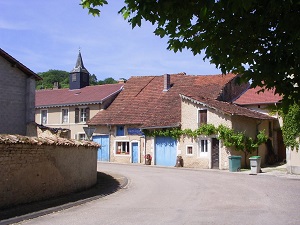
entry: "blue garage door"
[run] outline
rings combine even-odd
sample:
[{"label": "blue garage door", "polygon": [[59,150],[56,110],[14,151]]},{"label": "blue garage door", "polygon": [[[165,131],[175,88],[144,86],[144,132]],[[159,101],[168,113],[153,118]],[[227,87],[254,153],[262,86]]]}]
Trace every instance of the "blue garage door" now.
[{"label": "blue garage door", "polygon": [[155,140],[155,163],[156,165],[167,166],[175,166],[176,162],[177,152],[177,141],[174,139],[170,137],[156,137]]},{"label": "blue garage door", "polygon": [[97,136],[93,136],[93,141],[99,143],[101,145],[99,149],[98,150],[98,155],[97,157],[98,161],[109,161],[109,135],[101,135]]}]

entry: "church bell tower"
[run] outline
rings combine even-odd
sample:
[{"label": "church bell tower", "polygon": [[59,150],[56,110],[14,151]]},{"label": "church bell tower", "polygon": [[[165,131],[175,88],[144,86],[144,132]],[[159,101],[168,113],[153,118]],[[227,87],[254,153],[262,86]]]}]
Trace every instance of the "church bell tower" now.
[{"label": "church bell tower", "polygon": [[73,90],[74,89],[80,89],[84,87],[89,86],[89,73],[85,67],[84,67],[82,58],[80,50],[78,55],[76,64],[72,71],[69,74],[69,89]]}]

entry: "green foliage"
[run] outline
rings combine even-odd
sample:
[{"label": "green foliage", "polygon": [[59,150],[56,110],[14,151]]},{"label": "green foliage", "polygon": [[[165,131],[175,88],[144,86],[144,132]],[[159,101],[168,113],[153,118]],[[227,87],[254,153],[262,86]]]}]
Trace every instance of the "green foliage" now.
[{"label": "green foliage", "polygon": [[234,130],[223,125],[216,127],[211,124],[204,124],[197,129],[193,131],[190,129],[181,130],[180,128],[176,128],[156,130],[142,130],[146,136],[153,136],[151,137],[160,136],[164,136],[171,137],[175,139],[179,139],[180,137],[185,136],[193,138],[196,138],[202,135],[208,136],[213,135],[217,135],[218,139],[222,140],[223,144],[227,147],[232,147],[236,149],[234,150],[240,151],[244,151],[245,155],[253,153],[261,144],[267,141],[267,137],[264,130],[259,132],[255,139],[248,137],[242,132],[235,132]]},{"label": "green foliage", "polygon": [[[59,83],[59,88],[69,88],[69,72],[60,70],[50,70],[46,72],[43,72],[37,74],[43,78],[43,80],[36,82],[36,89],[49,89],[53,88],[54,83],[57,82]],[[90,78],[90,85],[112,84],[117,83],[119,82],[115,80],[111,77],[104,79],[103,81],[101,80],[98,81],[96,75],[94,75],[96,74],[90,75],[89,80]]]},{"label": "green foliage", "polygon": [[291,147],[293,150],[295,147],[298,152],[299,148],[300,142],[296,139],[300,137],[300,105],[296,104],[290,106],[288,112],[285,114],[283,114],[283,125],[282,130],[283,134],[284,142],[287,147]]},{"label": "green foliage", "polygon": [[36,84],[36,89],[46,89],[53,88],[53,84],[58,81],[60,89],[61,88],[64,88],[69,87],[69,73],[65,71],[59,70],[48,70],[50,71],[38,73],[38,75],[42,77],[44,79],[39,81]]},{"label": "green foliage", "polygon": [[[233,0],[196,0],[192,1],[172,0],[125,0],[123,8],[119,11],[132,27],[141,26],[145,21],[149,21],[155,26],[154,31],[155,35],[168,38],[168,49],[175,52],[189,49],[196,55],[204,51],[206,58],[224,73],[231,72],[243,74],[242,79],[246,81],[252,80],[252,86],[265,86],[269,89],[275,87],[277,93],[284,95],[284,106],[286,107],[292,102],[299,102],[300,68],[300,24],[298,20],[300,12],[300,0],[274,0],[270,1],[254,0],[237,1]],[[93,11],[108,2],[104,0],[82,0],[81,5],[94,15],[100,15],[100,11]]]}]

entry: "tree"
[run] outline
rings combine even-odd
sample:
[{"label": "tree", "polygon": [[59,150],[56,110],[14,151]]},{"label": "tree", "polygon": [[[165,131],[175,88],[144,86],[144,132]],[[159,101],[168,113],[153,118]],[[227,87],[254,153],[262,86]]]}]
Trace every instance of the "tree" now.
[{"label": "tree", "polygon": [[[300,14],[300,0],[246,0],[242,1],[234,0],[194,0],[190,1],[174,0],[125,0],[125,5],[119,12],[133,27],[140,26],[146,20],[156,26],[154,33],[159,36],[168,38],[168,49],[176,52],[185,49],[189,49],[196,55],[204,51],[205,55],[204,59],[207,59],[224,73],[231,72],[243,74],[242,81],[252,81],[252,86],[260,86],[268,89],[275,88],[276,93],[282,94],[286,109],[288,104],[295,102],[299,104],[300,66],[300,25],[298,21]],[[81,0],[81,5],[94,15],[100,15],[99,7],[109,3],[105,0]]]},{"label": "tree", "polygon": [[50,70],[46,72],[43,72],[37,74],[43,78],[43,80],[37,82],[36,85],[36,89],[46,89],[53,88],[54,83],[57,82],[58,82],[59,88],[64,88],[69,87],[69,73],[65,71],[59,70]]}]

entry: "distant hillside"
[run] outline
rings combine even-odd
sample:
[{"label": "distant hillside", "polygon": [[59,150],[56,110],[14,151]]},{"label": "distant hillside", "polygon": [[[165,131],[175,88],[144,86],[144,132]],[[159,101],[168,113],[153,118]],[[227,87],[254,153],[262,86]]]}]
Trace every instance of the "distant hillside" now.
[{"label": "distant hillside", "polygon": [[[60,70],[50,70],[46,72],[43,72],[37,74],[43,78],[43,80],[37,82],[36,85],[36,89],[48,89],[53,88],[54,83],[58,81],[59,87],[60,88],[68,88],[69,86],[69,72]],[[90,76],[90,85],[94,85],[109,84],[117,83],[119,82],[110,77],[103,80],[98,81],[96,75],[94,74]]]}]

